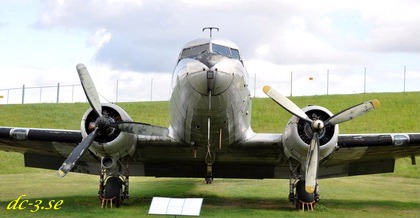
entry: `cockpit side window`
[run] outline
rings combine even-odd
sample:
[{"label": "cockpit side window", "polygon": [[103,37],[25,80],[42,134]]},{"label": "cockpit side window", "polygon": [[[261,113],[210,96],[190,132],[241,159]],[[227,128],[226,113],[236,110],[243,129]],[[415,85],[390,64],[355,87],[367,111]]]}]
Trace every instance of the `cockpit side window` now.
[{"label": "cockpit side window", "polygon": [[190,54],[190,52],[191,48],[186,48],[182,50],[181,57],[182,58],[188,57]]},{"label": "cockpit side window", "polygon": [[239,51],[236,49],[231,49],[232,58],[239,60],[240,60],[240,58]]}]

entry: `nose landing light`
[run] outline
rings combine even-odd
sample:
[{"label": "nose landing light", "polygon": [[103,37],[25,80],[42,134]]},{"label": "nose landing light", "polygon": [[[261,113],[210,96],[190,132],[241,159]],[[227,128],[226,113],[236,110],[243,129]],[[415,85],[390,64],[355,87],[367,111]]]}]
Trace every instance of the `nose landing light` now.
[{"label": "nose landing light", "polygon": [[231,73],[219,71],[216,69],[214,70],[202,71],[193,73],[189,73],[187,77],[189,83],[193,89],[203,95],[208,95],[209,91],[211,91],[212,95],[219,95],[225,91],[229,88],[233,81],[233,74]]}]

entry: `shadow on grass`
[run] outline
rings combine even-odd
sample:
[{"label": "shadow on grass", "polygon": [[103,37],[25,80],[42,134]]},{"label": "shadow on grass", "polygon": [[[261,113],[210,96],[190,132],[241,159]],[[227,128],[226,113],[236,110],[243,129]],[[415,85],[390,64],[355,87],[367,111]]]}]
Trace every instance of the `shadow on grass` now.
[{"label": "shadow on grass", "polygon": [[420,201],[418,202],[405,202],[386,200],[353,200],[347,199],[349,200],[335,199],[326,199],[320,202],[320,203],[323,207],[330,208],[342,208],[353,209],[358,210],[368,208],[385,208],[393,210],[418,210],[420,207]]},{"label": "shadow on grass", "polygon": [[[129,201],[133,203],[127,203],[136,205],[141,204],[145,204],[149,205],[153,197],[191,198],[204,198],[203,207],[234,208],[262,209],[285,210],[289,211],[294,209],[293,205],[288,201],[287,196],[281,199],[253,197],[221,196],[217,195],[217,189],[220,188],[219,184],[205,185],[203,181],[195,179],[184,179],[180,182],[175,182],[172,179],[167,181],[159,181],[159,185],[156,185],[155,182],[149,181],[145,182],[141,182],[142,187],[138,191],[138,193],[134,193],[130,196],[134,196]],[[204,187],[212,189],[207,192],[202,190],[198,191],[195,187]]]}]

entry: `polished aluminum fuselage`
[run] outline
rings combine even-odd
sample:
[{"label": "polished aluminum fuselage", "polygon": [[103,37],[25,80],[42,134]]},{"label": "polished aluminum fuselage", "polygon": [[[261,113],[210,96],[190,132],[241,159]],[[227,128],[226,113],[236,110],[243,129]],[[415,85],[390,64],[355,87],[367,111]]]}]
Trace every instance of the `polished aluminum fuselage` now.
[{"label": "polished aluminum fuselage", "polygon": [[[248,74],[239,53],[239,48],[229,40],[211,39],[197,39],[185,45],[181,52],[176,66],[173,72],[172,83],[173,89],[170,101],[170,116],[169,137],[138,138],[139,150],[144,166],[144,175],[153,176],[236,178],[277,178],[287,176],[279,173],[284,171],[276,167],[282,160],[281,139],[280,134],[255,134],[251,128],[251,98],[248,86]],[[218,52],[217,47],[226,50]]]},{"label": "polished aluminum fuselage", "polygon": [[[171,136],[184,142],[196,147],[208,146],[208,144],[222,148],[230,145],[238,141],[244,140],[252,131],[250,127],[251,112],[251,104],[250,93],[248,87],[248,74],[241,61],[236,59],[232,59],[216,54],[208,54],[195,57],[182,59],[178,63],[174,71],[173,80],[173,90],[170,102],[170,112]],[[215,61],[205,61],[211,59]]]}]

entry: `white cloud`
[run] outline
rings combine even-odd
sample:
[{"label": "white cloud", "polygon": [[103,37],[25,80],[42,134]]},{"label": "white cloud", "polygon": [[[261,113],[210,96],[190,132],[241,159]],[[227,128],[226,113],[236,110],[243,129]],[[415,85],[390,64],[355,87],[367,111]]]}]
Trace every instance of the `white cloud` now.
[{"label": "white cloud", "polygon": [[88,42],[87,42],[89,46],[93,46],[96,50],[101,48],[104,44],[108,43],[111,39],[111,33],[109,33],[105,28],[101,28],[97,30],[89,37]]},{"label": "white cloud", "polygon": [[267,44],[263,44],[265,45],[262,45],[256,48],[255,52],[258,59],[264,59],[268,57],[269,57],[270,53],[271,53],[270,46]]},{"label": "white cloud", "polygon": [[[398,23],[419,20],[415,13],[409,13],[412,18],[408,20],[403,13],[390,13],[390,7],[380,7],[376,4],[357,1],[343,4],[332,1],[311,2],[307,1],[297,4],[292,1],[266,1],[262,3],[257,1],[247,1],[243,2],[233,1],[221,3],[210,1],[163,1],[143,2],[131,1],[107,1],[100,4],[96,1],[77,1],[60,3],[50,2],[44,8],[40,21],[44,26],[64,26],[68,28],[81,28],[90,32],[94,29],[104,28],[115,37],[115,41],[111,41],[108,47],[99,50],[97,56],[100,61],[112,62],[111,54],[114,49],[120,55],[119,44],[129,43],[133,51],[127,52],[140,56],[164,57],[167,52],[165,48],[176,49],[174,45],[182,39],[186,40],[188,34],[192,36],[204,36],[199,34],[202,27],[208,25],[220,25],[223,32],[236,38],[244,51],[253,52],[257,49],[256,45],[269,43],[272,51],[280,51],[284,53],[295,52],[300,61],[314,61],[314,50],[323,49],[324,58],[330,58],[341,52],[340,48],[349,46],[349,42],[345,41],[335,39],[338,35],[331,29],[334,18],[334,12],[346,11],[359,11],[366,23],[371,21],[374,28],[369,39],[360,42],[354,41],[350,42],[355,44],[368,43],[368,47],[377,47],[390,41],[403,43],[409,46],[413,44],[412,35],[400,36],[393,36],[389,34],[394,30],[393,25],[389,26],[390,21]],[[409,5],[390,1],[389,5],[398,5],[398,9],[413,8]],[[126,60],[130,69],[139,69],[134,60]],[[356,26],[348,26],[349,30],[359,28]],[[378,39],[382,39],[385,43],[380,43]],[[144,67],[150,71],[153,67]],[[386,15],[391,18],[381,18]],[[330,54],[325,55],[326,49]],[[129,48],[122,46],[124,50]]]},{"label": "white cloud", "polygon": [[370,37],[367,41],[372,45],[369,47],[375,51],[384,52],[420,52],[420,43],[418,39],[420,38],[420,27],[419,23],[420,19],[420,2],[411,0],[400,1],[386,0],[388,1],[381,1],[382,7],[378,7],[377,2],[365,2],[368,4],[360,4],[360,11],[366,21],[372,24],[372,28]]},{"label": "white cloud", "polygon": [[[410,70],[409,75],[414,75],[410,90],[419,88],[412,84],[420,82],[416,76],[420,74],[420,64],[418,60],[420,52],[420,12],[420,2],[411,0],[376,2],[358,0],[345,2],[328,0],[314,1],[273,0],[261,1],[254,0],[236,1],[193,1],[189,0],[167,1],[160,0],[152,1],[81,0],[67,1],[46,0],[41,2],[37,20],[30,20],[34,25],[23,25],[7,24],[15,28],[1,32],[0,38],[6,45],[8,57],[3,54],[2,69],[8,69],[10,73],[19,74],[22,80],[9,79],[7,85],[16,81],[19,87],[22,82],[43,85],[66,81],[79,82],[74,67],[79,62],[85,63],[92,72],[95,82],[100,90],[113,101],[115,97],[116,80],[121,81],[121,94],[125,88],[127,99],[150,98],[140,97],[140,93],[149,93],[150,83],[152,76],[157,81],[168,81],[180,49],[187,42],[195,38],[209,36],[200,30],[206,26],[217,26],[221,29],[214,36],[232,39],[241,49],[241,53],[250,74],[250,78],[257,74],[257,95],[263,95],[259,87],[270,82],[274,82],[273,86],[279,87],[287,95],[290,91],[290,72],[294,71],[294,82],[293,89],[296,94],[321,94],[326,92],[326,70],[330,69],[330,92],[361,92],[360,85],[364,67],[368,67],[369,77],[378,78],[375,82],[391,90],[398,90],[401,86],[391,82],[399,79],[382,74],[388,67],[401,69],[406,64]],[[18,16],[11,22],[17,22],[17,18],[30,19],[31,16]],[[374,92],[382,87],[367,86]],[[310,75],[317,77],[314,81],[307,81]],[[7,34],[16,36],[7,38]],[[25,32],[21,28],[28,28]],[[0,85],[5,86],[2,80]]]}]

